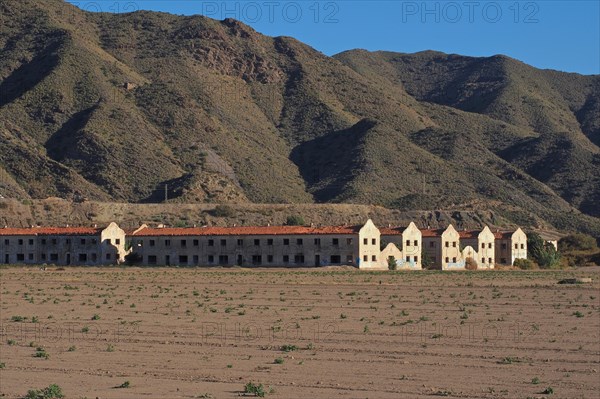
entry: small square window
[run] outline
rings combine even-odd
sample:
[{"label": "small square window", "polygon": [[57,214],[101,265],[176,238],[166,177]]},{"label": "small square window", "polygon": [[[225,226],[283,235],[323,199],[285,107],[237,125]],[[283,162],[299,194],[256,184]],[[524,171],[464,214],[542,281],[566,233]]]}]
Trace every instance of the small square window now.
[{"label": "small square window", "polygon": [[482,257],[481,261],[483,265],[485,262],[485,258]]},{"label": "small square window", "polygon": [[180,243],[182,248],[185,248],[187,245],[187,240],[181,240]]},{"label": "small square window", "polygon": [[413,245],[416,246],[418,246],[418,240],[414,240],[414,241]]},{"label": "small square window", "polygon": [[406,256],[406,261],[409,262],[410,262],[410,256]]},{"label": "small square window", "polygon": [[33,239],[29,239],[28,243],[29,243],[30,246],[34,244],[34,240]]},{"label": "small square window", "polygon": [[267,255],[267,262],[269,263],[273,263],[273,255]]},{"label": "small square window", "polygon": [[23,239],[18,239],[18,245],[23,245]]},{"label": "small square window", "polygon": [[492,261],[492,258],[488,258],[488,263],[490,264],[494,263]]},{"label": "small square window", "polygon": [[445,242],[445,247],[448,248],[450,246],[448,241]]},{"label": "small square window", "polygon": [[[339,245],[339,239],[337,238],[333,238],[332,241],[332,245],[336,246]],[[320,241],[319,242],[320,244]]]},{"label": "small square window", "polygon": [[492,247],[492,243],[488,243],[488,248],[491,249]]},{"label": "small square window", "polygon": [[283,245],[289,245],[289,241],[290,243],[289,239],[283,239]]},{"label": "small square window", "polygon": [[406,240],[406,245],[407,247],[410,246],[410,240]]},{"label": "small square window", "polygon": [[373,255],[372,257],[372,261],[376,261],[377,259],[376,255]]},{"label": "small square window", "polygon": [[283,261],[284,263],[288,263],[289,261],[289,255],[283,255]]},{"label": "small square window", "polygon": [[453,263],[456,263],[456,257],[453,257],[452,260]]},{"label": "small square window", "polygon": [[220,243],[222,247],[225,247],[227,243],[226,239],[221,239]]},{"label": "small square window", "polygon": [[260,239],[254,239],[254,246],[260,246]]},{"label": "small square window", "polygon": [[453,242],[453,247],[457,247],[457,242]]},{"label": "small square window", "polygon": [[376,239],[372,239],[372,245],[376,245],[376,241],[378,241]]},{"label": "small square window", "polygon": [[29,253],[28,256],[28,260],[32,261],[34,259],[34,255],[33,253]]},{"label": "small square window", "polygon": [[303,239],[297,239],[296,242],[297,245],[303,245]]},{"label": "small square window", "polygon": [[149,245],[150,247],[154,247],[155,245],[155,240],[149,240]]},{"label": "small square window", "polygon": [[347,238],[346,241],[347,245],[352,245],[353,243],[353,239],[351,238]]},{"label": "small square window", "polygon": [[445,259],[445,263],[449,263],[449,257],[446,257]]},{"label": "small square window", "polygon": [[272,239],[267,239],[267,245],[272,246],[274,244],[274,240]]},{"label": "small square window", "polygon": [[10,240],[9,239],[5,239],[4,243],[8,246],[10,244]]},{"label": "small square window", "polygon": [[208,242],[208,246],[212,247],[213,245],[214,247],[214,241],[213,239],[209,239]]},{"label": "small square window", "polygon": [[366,245],[368,245],[368,239],[366,238],[363,239],[363,244]]},{"label": "small square window", "polygon": [[431,241],[433,242],[430,242],[430,248],[434,248],[435,246],[435,242]]},{"label": "small square window", "polygon": [[414,262],[417,263],[418,263],[418,256],[414,256]]},{"label": "small square window", "polygon": [[116,239],[115,242],[116,245],[120,245],[121,241],[120,239]]},{"label": "small square window", "polygon": [[165,246],[169,247],[171,245],[171,241],[169,240],[165,240]]},{"label": "small square window", "polygon": [[368,255],[364,255],[363,258],[363,259],[366,263],[368,260]]},{"label": "small square window", "polygon": [[208,261],[209,263],[213,263],[214,261],[214,256],[212,255],[208,255]]},{"label": "small square window", "polygon": [[237,246],[243,246],[243,239],[237,239]]},{"label": "small square window", "polygon": [[315,238],[314,241],[314,245],[316,246],[320,246],[321,242],[320,238]]},{"label": "small square window", "polygon": [[81,245],[86,245],[86,239],[81,239]]},{"label": "small square window", "polygon": [[199,245],[199,241],[198,239],[194,239],[193,242],[193,246],[198,247]]},{"label": "small square window", "polygon": [[482,249],[486,248],[485,247],[485,243],[482,243],[481,246]]}]

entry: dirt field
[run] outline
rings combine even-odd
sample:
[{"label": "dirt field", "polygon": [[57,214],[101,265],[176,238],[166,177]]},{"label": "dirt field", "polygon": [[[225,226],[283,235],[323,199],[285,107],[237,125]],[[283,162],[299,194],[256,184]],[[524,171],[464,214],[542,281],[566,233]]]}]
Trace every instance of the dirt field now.
[{"label": "dirt field", "polygon": [[[268,398],[410,398],[442,396],[468,398],[505,398],[548,397],[573,398],[597,398],[600,391],[600,271],[594,270],[555,272],[449,272],[368,273],[342,269],[323,270],[127,269],[69,269],[65,271],[43,271],[36,269],[0,268],[1,345],[0,350],[0,397],[22,398],[29,390],[59,384],[67,398],[229,398],[241,396],[246,383],[264,384]],[[573,276],[594,278],[591,284],[557,285],[559,279]],[[129,388],[116,388],[128,381]]]}]

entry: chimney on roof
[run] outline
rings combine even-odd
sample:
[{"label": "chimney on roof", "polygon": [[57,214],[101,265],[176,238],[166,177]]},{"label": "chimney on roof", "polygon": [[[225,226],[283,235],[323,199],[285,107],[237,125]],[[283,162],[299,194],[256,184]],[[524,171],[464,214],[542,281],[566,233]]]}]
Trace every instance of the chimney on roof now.
[{"label": "chimney on roof", "polygon": [[391,228],[391,223],[388,223],[388,228]]},{"label": "chimney on roof", "polygon": [[266,226],[270,227],[271,226],[270,222],[266,224],[268,225]]},{"label": "chimney on roof", "polygon": [[158,224],[157,228],[161,229],[166,227],[165,226],[164,224],[163,224]]},{"label": "chimney on roof", "polygon": [[69,224],[66,224],[67,229],[69,226]]},{"label": "chimney on roof", "polygon": [[313,228],[314,228],[314,224],[315,223],[311,222],[310,227]]},{"label": "chimney on roof", "polygon": [[97,224],[93,224],[93,227],[96,228],[99,226]]}]

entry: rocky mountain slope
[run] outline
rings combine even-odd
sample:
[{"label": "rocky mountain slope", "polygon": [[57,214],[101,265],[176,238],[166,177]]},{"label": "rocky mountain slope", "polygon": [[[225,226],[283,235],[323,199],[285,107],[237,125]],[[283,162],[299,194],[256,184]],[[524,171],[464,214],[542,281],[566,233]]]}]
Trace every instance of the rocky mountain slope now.
[{"label": "rocky mountain slope", "polygon": [[3,0],[0,4],[0,195],[19,199],[56,197],[71,198],[76,192],[92,200],[147,203],[165,201],[187,203],[356,203],[380,205],[405,210],[478,208],[492,211],[511,221],[525,225],[547,225],[566,230],[583,230],[600,236],[600,75],[588,76],[536,69],[504,56],[475,58],[431,52],[404,54],[356,50],[329,57],[290,37],[268,37],[235,20],[218,21],[200,16],[185,17],[144,11],[127,14],[86,13],[60,0]]}]

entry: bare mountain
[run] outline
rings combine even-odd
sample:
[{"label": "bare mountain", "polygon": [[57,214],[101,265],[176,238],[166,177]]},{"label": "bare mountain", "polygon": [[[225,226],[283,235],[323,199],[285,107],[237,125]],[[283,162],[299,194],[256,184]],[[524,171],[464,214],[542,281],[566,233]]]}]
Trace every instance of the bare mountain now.
[{"label": "bare mountain", "polygon": [[560,229],[577,229],[600,235],[600,170],[599,127],[600,77],[540,70],[503,56],[476,58],[430,52],[406,54],[353,50],[330,58],[293,38],[264,36],[236,20],[217,21],[200,16],[185,17],[144,11],[126,14],[86,13],[60,0],[2,0],[0,10],[0,194],[16,198],[72,197],[76,192],[97,201],[162,202],[167,194],[170,202],[300,203],[325,202],[374,204],[403,209],[488,209],[513,222],[535,226],[550,225]]}]

